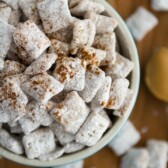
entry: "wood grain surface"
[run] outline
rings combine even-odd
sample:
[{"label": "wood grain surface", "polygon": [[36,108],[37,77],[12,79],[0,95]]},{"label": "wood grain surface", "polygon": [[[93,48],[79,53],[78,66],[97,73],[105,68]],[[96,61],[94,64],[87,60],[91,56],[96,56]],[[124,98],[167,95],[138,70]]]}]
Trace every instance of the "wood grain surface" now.
[{"label": "wood grain surface", "polygon": [[[116,9],[125,20],[131,13],[135,11],[138,6],[143,6],[152,12],[159,20],[159,25],[154,29],[150,32],[147,35],[141,42],[136,43],[138,50],[140,59],[141,67],[141,82],[139,94],[135,107],[131,116],[131,120],[135,125],[137,129],[141,132],[142,137],[141,141],[136,146],[144,146],[147,140],[151,138],[155,138],[159,139],[168,140],[168,104],[162,102],[153,97],[148,90],[145,85],[144,80],[144,73],[145,65],[149,57],[157,50],[161,47],[164,46],[168,47],[168,12],[156,12],[151,9],[150,4],[150,0],[108,0]],[[85,160],[84,168],[119,168],[120,159],[107,147],[96,154],[89,158]],[[11,162],[1,158],[0,163],[0,168],[26,168],[25,166],[19,165]]]}]

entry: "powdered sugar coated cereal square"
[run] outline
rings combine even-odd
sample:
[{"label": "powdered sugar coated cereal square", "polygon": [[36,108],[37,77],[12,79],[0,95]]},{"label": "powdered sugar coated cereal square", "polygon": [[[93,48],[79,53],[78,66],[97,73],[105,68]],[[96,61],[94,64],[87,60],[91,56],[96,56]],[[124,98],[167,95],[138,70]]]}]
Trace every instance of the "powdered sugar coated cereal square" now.
[{"label": "powdered sugar coated cereal square", "polygon": [[25,152],[28,158],[31,159],[37,158],[42,155],[47,154],[54,151],[56,149],[56,145],[53,132],[49,129],[47,128],[43,128],[35,131],[28,135],[26,135],[24,136],[22,142],[23,140],[24,149],[25,147]]},{"label": "powdered sugar coated cereal square", "polygon": [[99,141],[103,134],[107,129],[109,125],[109,120],[107,120],[98,113],[96,112],[92,112],[89,116],[86,121],[77,134],[75,138],[76,142],[83,144],[87,146],[92,146],[96,144]]},{"label": "powdered sugar coated cereal square", "polygon": [[129,81],[125,78],[118,78],[116,79],[115,79],[111,86],[110,93],[110,97],[106,106],[107,109],[111,109],[116,110],[114,109],[119,109],[123,103],[125,98],[126,97],[129,84]]},{"label": "powdered sugar coated cereal square", "polygon": [[102,84],[105,79],[105,75],[104,71],[103,71],[96,66],[94,65],[89,65],[87,69],[86,76],[86,81],[84,90],[82,90],[79,94],[83,99],[86,103],[88,103],[92,101],[100,87],[101,87]]},{"label": "powdered sugar coated cereal square", "polygon": [[86,119],[89,114],[90,111],[88,109],[85,103],[82,99],[78,94],[76,91],[72,91],[74,92],[69,93],[66,98],[63,102],[56,105],[55,107],[51,112],[52,115],[55,120],[62,126],[65,131],[74,134],[76,134]]},{"label": "powdered sugar coated cereal square", "polygon": [[63,28],[67,28],[71,23],[72,22],[72,18],[68,7],[68,1],[66,0],[42,0],[37,2],[37,7],[39,11],[40,16],[42,20],[44,28],[46,33],[52,33],[57,31]]},{"label": "powdered sugar coated cereal square", "polygon": [[131,31],[134,37],[137,41],[141,41],[149,31],[153,29],[158,23],[158,19],[151,13],[144,8],[143,7],[139,7],[126,21],[128,27]]},{"label": "powdered sugar coated cereal square", "polygon": [[110,142],[108,146],[115,152],[117,156],[120,156],[127,152],[130,148],[134,146],[140,139],[140,134],[136,129],[133,124],[129,121],[127,121],[127,123],[125,125],[116,137]]},{"label": "powdered sugar coated cereal square", "polygon": [[96,32],[95,24],[89,19],[85,19],[87,20],[81,20],[77,21],[74,23],[73,36],[73,41],[72,39],[70,50],[71,48],[71,54],[75,55],[76,53],[77,55],[78,50],[84,46],[91,46],[93,44]]},{"label": "powdered sugar coated cereal square", "polygon": [[131,149],[122,157],[121,162],[121,168],[147,168],[149,163],[149,154],[147,150],[148,149],[142,148],[133,148]]},{"label": "powdered sugar coated cereal square", "polygon": [[64,86],[58,81],[51,76],[47,74],[39,74],[35,76],[28,81],[23,84],[23,88],[26,93],[30,95],[34,98],[42,105],[46,104],[48,101],[50,99],[55,95],[61,92],[62,91]]},{"label": "powdered sugar coated cereal square", "polygon": [[30,20],[27,21],[19,25],[16,30],[15,30],[13,35],[14,39],[15,42],[18,47],[23,47],[32,59],[37,59],[50,45],[51,44],[49,40],[45,35],[38,27],[35,23]]},{"label": "powdered sugar coated cereal square", "polygon": [[84,16],[86,12],[91,11],[89,12],[101,13],[105,10],[104,6],[99,3],[94,2],[89,0],[81,0],[81,2],[73,8],[70,9],[71,13],[76,16]]},{"label": "powdered sugar coated cereal square", "polygon": [[167,166],[167,159],[168,149],[168,145],[167,141],[158,140],[154,139],[151,139],[147,141],[147,147],[150,157],[150,159],[148,167],[151,168],[166,168]]},{"label": "powdered sugar coated cereal square", "polygon": [[106,16],[97,14],[93,12],[87,12],[85,15],[85,19],[91,19],[94,24],[95,22],[96,28],[96,34],[112,33],[117,26],[118,24],[116,20],[111,17]]},{"label": "powdered sugar coated cereal square", "polygon": [[79,91],[83,90],[85,86],[85,81],[86,65],[86,61],[82,60],[78,58],[66,57],[64,57],[57,60],[57,64],[55,69],[53,73],[53,76],[59,81],[65,85],[64,88],[66,91],[70,91],[74,90]]}]

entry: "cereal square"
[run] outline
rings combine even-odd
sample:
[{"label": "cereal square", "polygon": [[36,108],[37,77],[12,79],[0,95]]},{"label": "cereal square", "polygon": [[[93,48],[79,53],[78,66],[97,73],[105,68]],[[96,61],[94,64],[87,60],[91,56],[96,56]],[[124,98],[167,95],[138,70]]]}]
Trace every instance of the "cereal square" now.
[{"label": "cereal square", "polygon": [[22,144],[20,140],[12,135],[10,133],[3,129],[0,129],[0,145],[5,148],[14,153],[19,155],[24,153],[23,145]]},{"label": "cereal square", "polygon": [[78,143],[74,141],[74,142],[69,143],[64,146],[65,153],[72,153],[82,150],[85,146],[85,145]]},{"label": "cereal square", "polygon": [[88,109],[85,103],[82,99],[78,94],[76,91],[72,91],[74,92],[69,93],[66,98],[62,103],[57,104],[53,110],[51,112],[52,115],[55,120],[62,126],[65,131],[74,134],[76,134],[86,119],[90,111]]},{"label": "cereal square", "polygon": [[78,50],[84,46],[91,46],[93,44],[96,32],[95,24],[89,19],[85,19],[87,20],[80,20],[75,22],[74,24],[73,35],[73,39],[71,43],[70,50],[71,48],[71,54],[73,55],[77,54]]},{"label": "cereal square", "polygon": [[102,84],[105,79],[105,75],[104,71],[103,71],[96,66],[94,65],[89,65],[86,73],[86,79],[84,91],[83,89],[79,94],[83,99],[86,103],[88,103],[92,101],[100,87],[101,87]]},{"label": "cereal square", "polygon": [[158,19],[151,13],[144,8],[143,7],[139,7],[126,21],[128,27],[132,33],[134,37],[137,41],[141,41],[149,31],[151,31],[158,23]]},{"label": "cereal square", "polygon": [[61,92],[62,91],[64,86],[58,81],[51,76],[45,73],[46,74],[39,74],[35,76],[28,81],[23,84],[23,88],[26,93],[30,95],[34,98],[42,105],[46,104],[49,100],[50,99],[55,95]]},{"label": "cereal square", "polygon": [[107,109],[111,109],[115,110],[120,108],[122,105],[127,94],[128,87],[129,85],[129,81],[125,78],[119,78],[115,79],[111,86],[110,93],[110,97],[106,106]]},{"label": "cereal square", "polygon": [[25,73],[25,74],[30,75],[35,75],[41,73],[43,73],[50,69],[51,67],[55,62],[57,58],[57,55],[53,53],[49,54],[44,54],[42,55],[33,62],[32,63],[29,67],[26,68]]},{"label": "cereal square", "polygon": [[29,20],[19,25],[16,30],[15,30],[13,34],[14,40],[15,42],[18,47],[22,47],[29,55],[32,59],[37,59],[50,45],[51,44],[49,40],[45,35],[38,27],[33,21]]},{"label": "cereal square", "polygon": [[64,88],[67,91],[73,91],[71,90],[79,91],[83,90],[85,86],[85,81],[86,65],[86,61],[82,60],[78,58],[66,57],[64,57],[57,60],[57,65],[53,73],[53,76],[59,81],[65,85]]},{"label": "cereal square", "polygon": [[12,10],[11,8],[4,3],[2,2],[0,2],[0,19],[3,20],[3,21],[8,23]]},{"label": "cereal square", "polygon": [[133,90],[129,89],[127,90],[127,94],[123,102],[123,103],[119,109],[115,110],[114,110],[113,114],[116,116],[120,117],[124,117],[129,107],[132,102],[133,97],[134,93]]},{"label": "cereal square", "polygon": [[39,156],[39,160],[46,161],[50,161],[56,159],[60,157],[64,154],[64,150],[65,151],[63,147],[59,147],[61,148],[56,148],[56,150],[50,153]]},{"label": "cereal square", "polygon": [[109,98],[110,94],[110,90],[112,81],[111,77],[107,76],[102,84],[96,95],[92,101],[91,104],[91,110],[94,111],[98,111],[102,109],[107,105]]},{"label": "cereal square", "polygon": [[24,149],[25,147],[25,152],[27,156],[29,159],[33,159],[37,158],[42,155],[47,154],[54,151],[56,149],[56,145],[54,135],[52,131],[50,129],[46,128],[42,128],[35,131],[28,135],[26,135],[24,136],[22,142],[23,140]]},{"label": "cereal square", "polygon": [[62,42],[58,40],[55,39],[51,40],[52,47],[55,52],[56,52],[59,57],[68,57],[70,53],[70,44],[63,42]]},{"label": "cereal square", "polygon": [[168,11],[168,4],[167,0],[152,0],[151,3],[152,8],[157,11]]},{"label": "cereal square", "polygon": [[96,28],[96,34],[99,34],[112,33],[117,26],[118,24],[116,20],[111,17],[106,16],[97,14],[93,12],[87,12],[85,15],[85,19],[91,19],[94,24],[95,22]]},{"label": "cereal square", "polygon": [[57,31],[63,28],[67,28],[71,23],[72,22],[72,18],[68,7],[68,1],[66,0],[42,0],[37,2],[37,7],[39,11],[40,16],[42,20],[44,28],[46,33],[52,33]]},{"label": "cereal square", "polygon": [[102,50],[96,49],[92,47],[91,47],[86,46],[82,47],[79,51],[77,55],[79,58],[84,60],[87,61],[88,66],[90,64],[94,65],[99,66],[101,62],[106,56],[106,52]]},{"label": "cereal square", "polygon": [[18,9],[19,5],[18,7],[18,0],[0,0],[2,1],[9,5],[11,7],[15,10]]},{"label": "cereal square", "polygon": [[167,141],[158,140],[154,139],[151,139],[147,141],[147,147],[150,157],[150,159],[148,167],[151,168],[166,168],[167,166],[167,159],[168,149],[168,145]]},{"label": "cereal square", "polygon": [[19,7],[20,7],[27,18],[33,20],[33,21],[38,23],[40,19],[38,11],[36,5],[36,0],[18,0],[18,3]]},{"label": "cereal square", "polygon": [[105,59],[102,61],[101,65],[105,65],[114,64],[116,60],[116,51],[115,53],[116,45],[116,37],[115,33],[105,33],[107,34],[97,35],[96,36],[93,44],[93,48],[94,46],[95,48],[105,50],[107,54],[106,55]]},{"label": "cereal square", "polygon": [[113,64],[108,65],[108,66],[106,70],[107,75],[111,76],[113,79],[120,78],[126,78],[130,73],[133,69],[134,65],[133,62],[119,54],[120,53],[116,53],[116,62]]},{"label": "cereal square", "polygon": [[133,148],[131,149],[122,157],[121,162],[121,168],[147,168],[149,163],[149,154],[147,150],[148,149],[142,148]]},{"label": "cereal square", "polygon": [[129,121],[127,121],[127,123],[125,125],[114,139],[110,142],[108,146],[115,152],[117,156],[120,156],[127,152],[130,148],[137,144],[140,139],[140,134],[136,129],[133,124]]},{"label": "cereal square", "polygon": [[79,3],[74,7],[70,9],[71,13],[76,16],[84,16],[86,12],[91,11],[89,12],[94,12],[99,14],[103,12],[105,10],[104,6],[99,3],[88,0],[81,0],[81,2]]},{"label": "cereal square", "polygon": [[50,126],[51,129],[54,133],[58,140],[61,145],[65,145],[71,142],[75,139],[75,135],[72,134],[65,131],[61,125],[55,121],[56,122],[53,122]]},{"label": "cereal square", "polygon": [[27,96],[25,95],[18,85],[14,81],[6,79],[3,83],[3,85],[1,89],[0,100],[1,100],[0,104],[4,112],[6,111],[7,112],[10,114],[10,118],[11,122],[15,122],[16,121],[23,116],[25,112],[25,108],[28,102]]},{"label": "cereal square", "polygon": [[80,129],[75,138],[76,142],[83,144],[87,146],[92,146],[96,144],[100,139],[105,131],[106,131],[109,126],[109,118],[108,120],[100,114],[97,112],[92,112],[87,119],[84,124]]},{"label": "cereal square", "polygon": [[0,52],[1,50],[0,55],[1,58],[5,58],[7,53],[10,48],[10,47],[12,40],[12,34],[15,29],[14,27],[5,22],[1,20],[0,21]]}]

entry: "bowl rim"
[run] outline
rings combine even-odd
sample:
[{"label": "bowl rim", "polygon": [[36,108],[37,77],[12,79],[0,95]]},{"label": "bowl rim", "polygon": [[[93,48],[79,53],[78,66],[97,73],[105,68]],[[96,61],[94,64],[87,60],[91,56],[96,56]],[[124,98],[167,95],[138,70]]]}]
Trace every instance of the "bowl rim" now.
[{"label": "bowl rim", "polygon": [[105,134],[102,138],[97,144],[92,147],[87,148],[78,152],[66,156],[66,155],[55,160],[51,161],[30,160],[23,156],[18,155],[11,152],[1,147],[0,148],[0,155],[5,158],[12,161],[23,165],[37,167],[50,167],[64,165],[72,163],[86,158],[92,155],[100,150],[108,144],[116,135],[124,125],[125,123],[128,119],[131,113],[136,101],[139,89],[140,79],[140,67],[138,54],[136,46],[131,34],[128,29],[126,25],[121,17],[117,12],[109,3],[104,0],[93,0],[104,5],[106,12],[114,17],[118,22],[119,27],[123,33],[127,42],[128,46],[128,49],[130,53],[131,59],[133,59],[134,65],[134,69],[132,73],[131,83],[131,87],[134,91],[134,96],[132,101],[124,117],[117,120],[113,127],[109,130],[107,134]]}]

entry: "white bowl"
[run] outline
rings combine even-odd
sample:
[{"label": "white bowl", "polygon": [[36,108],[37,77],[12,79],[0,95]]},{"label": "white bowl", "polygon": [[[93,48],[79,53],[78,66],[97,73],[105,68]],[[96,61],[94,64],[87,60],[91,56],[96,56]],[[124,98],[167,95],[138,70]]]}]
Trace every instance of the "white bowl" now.
[{"label": "white bowl", "polygon": [[122,49],[122,53],[127,57],[131,59],[134,63],[134,69],[130,77],[131,88],[134,92],[134,97],[131,104],[128,109],[124,118],[121,118],[117,120],[113,126],[102,138],[97,144],[92,147],[88,148],[85,149],[76,153],[63,156],[62,157],[52,161],[48,161],[30,160],[23,156],[17,155],[1,147],[0,148],[0,154],[1,156],[17,163],[34,167],[50,167],[62,165],[67,164],[81,160],[94,154],[104,147],[105,146],[113,139],[123,126],[128,119],[131,113],[135,103],[137,96],[139,88],[140,74],[139,60],[136,47],[132,37],[127,27],[122,19],[119,15],[113,8],[113,7],[103,0],[95,0],[95,1],[100,3],[100,4],[104,5],[107,14],[117,20],[119,25],[116,31],[119,43]]}]

